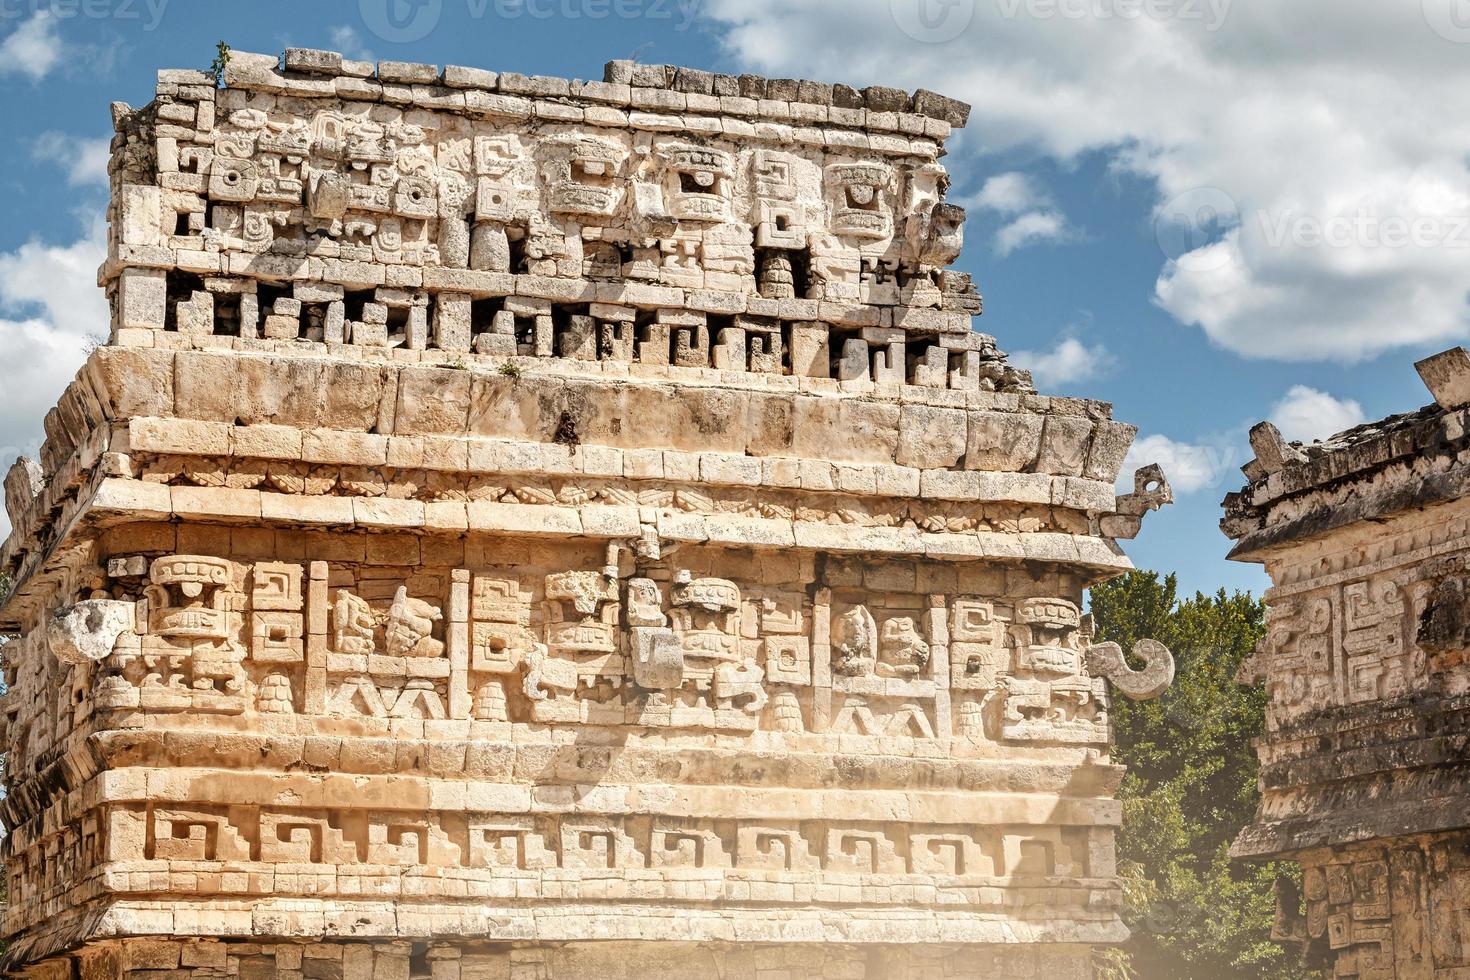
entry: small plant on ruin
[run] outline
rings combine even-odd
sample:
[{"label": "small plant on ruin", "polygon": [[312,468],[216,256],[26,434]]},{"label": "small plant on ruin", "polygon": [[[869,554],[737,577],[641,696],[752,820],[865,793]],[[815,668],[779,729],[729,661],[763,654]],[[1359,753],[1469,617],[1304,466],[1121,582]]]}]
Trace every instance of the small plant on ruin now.
[{"label": "small plant on ruin", "polygon": [[520,364],[514,361],[506,361],[499,369],[500,374],[513,380],[519,380],[523,373]]},{"label": "small plant on ruin", "polygon": [[216,55],[207,71],[213,78],[216,85],[222,84],[224,73],[231,57],[232,49],[225,41],[219,40],[216,46]]}]

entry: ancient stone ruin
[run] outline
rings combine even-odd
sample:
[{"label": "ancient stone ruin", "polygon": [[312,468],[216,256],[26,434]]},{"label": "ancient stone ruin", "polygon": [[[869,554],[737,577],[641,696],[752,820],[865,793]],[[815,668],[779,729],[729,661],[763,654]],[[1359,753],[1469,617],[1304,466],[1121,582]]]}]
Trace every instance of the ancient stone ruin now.
[{"label": "ancient stone ruin", "polygon": [[110,255],[99,276],[113,308],[111,331],[48,418],[40,463],[18,462],[4,483],[13,532],[0,557],[15,586],[4,606],[6,837],[8,971],[38,978],[461,980],[1087,978],[1092,949],[1124,938],[1114,857],[1119,769],[1108,760],[1110,684],[1129,697],[1157,696],[1173,675],[1168,650],[1093,643],[1082,590],[1129,567],[1118,546],[1170,492],[1156,467],[1119,498],[1113,483],[1135,433],[1100,403],[1039,396],[972,321],[981,304],[970,278],[949,269],[961,246],[962,209],[946,202],[942,143],[968,109],[942,96],[613,62],[597,83],[350,59],[295,49],[278,58],[235,53],[222,77],[165,70],[149,106],[115,106]]},{"label": "ancient stone ruin", "polygon": [[1376,980],[1456,980],[1470,975],[1470,818],[1465,799],[1470,639],[1470,354],[1458,347],[1416,365],[1435,403],[1310,445],[1288,442],[1267,422],[1250,434],[1256,458],[1244,469],[1251,483],[1227,498],[1224,531],[1237,542],[1231,557],[1263,563],[1275,585],[1269,592],[1268,633],[1241,672],[1242,683],[1264,685],[1269,695],[1266,736],[1259,746],[1263,800],[1257,820],[1238,837],[1233,854],[1248,859],[1288,858],[1304,868],[1301,886],[1286,878],[1279,883],[1276,938],[1303,947],[1309,964],[1331,976]]}]

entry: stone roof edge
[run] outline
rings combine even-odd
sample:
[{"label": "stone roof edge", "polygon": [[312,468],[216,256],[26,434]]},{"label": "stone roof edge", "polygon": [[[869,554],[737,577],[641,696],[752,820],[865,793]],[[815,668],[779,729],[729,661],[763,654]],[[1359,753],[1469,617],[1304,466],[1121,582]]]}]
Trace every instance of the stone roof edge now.
[{"label": "stone roof edge", "polygon": [[1470,823],[1465,816],[1462,798],[1457,795],[1428,799],[1405,799],[1386,805],[1357,807],[1336,811],[1326,820],[1319,814],[1276,820],[1258,820],[1240,833],[1232,844],[1229,853],[1232,859],[1240,861],[1280,860],[1309,851],[1421,834],[1435,834],[1465,830]]},{"label": "stone roof edge", "polygon": [[[913,91],[876,85],[859,89],[845,84],[759,76],[754,74],[728,75],[685,66],[640,64],[626,59],[607,62],[600,82],[457,66],[394,61],[357,61],[326,49],[288,48],[281,56],[232,51],[222,77],[228,87],[233,77],[247,84],[252,74],[265,70],[318,78],[348,78],[388,85],[424,85],[517,97],[574,99],[600,103],[656,107],[660,96],[634,97],[633,92],[665,91],[673,101],[690,96],[744,101],[754,115],[764,103],[834,109],[863,115],[832,123],[870,129],[903,130],[899,115],[915,115],[944,125],[913,134],[944,138],[950,129],[967,125],[971,106],[965,102],[922,88]],[[211,73],[194,70],[163,70],[158,73],[158,86],[216,84]]]},{"label": "stone roof edge", "polygon": [[[1255,455],[1242,469],[1249,483],[1224,497],[1222,531],[1237,542],[1229,557],[1238,560],[1255,560],[1266,552],[1311,539],[1354,522],[1377,519],[1407,510],[1450,501],[1470,491],[1470,467],[1460,458],[1470,445],[1470,353],[1455,347],[1414,365],[1436,401],[1416,411],[1388,416],[1311,443],[1287,440],[1271,421],[1263,421],[1251,429],[1250,442]],[[1433,473],[1416,472],[1415,465],[1442,459]],[[1277,517],[1281,504],[1304,502],[1287,516]],[[1312,493],[1325,497],[1313,505],[1305,501]]]},{"label": "stone roof edge", "polygon": [[[920,87],[913,92],[886,86],[858,87],[803,79],[773,78],[754,74],[728,75],[687,66],[639,63],[632,60],[612,60],[605,64],[601,82],[639,89],[661,89],[673,92],[734,97],[887,112],[910,112],[945,121],[957,129],[967,125],[971,105]],[[585,83],[553,76],[533,76],[452,65],[440,66],[394,61],[354,61],[335,51],[288,47],[280,60],[284,70],[331,76],[345,75],[395,83],[420,84],[440,83],[452,88],[474,88],[511,94],[550,95],[571,94],[560,89]]]}]

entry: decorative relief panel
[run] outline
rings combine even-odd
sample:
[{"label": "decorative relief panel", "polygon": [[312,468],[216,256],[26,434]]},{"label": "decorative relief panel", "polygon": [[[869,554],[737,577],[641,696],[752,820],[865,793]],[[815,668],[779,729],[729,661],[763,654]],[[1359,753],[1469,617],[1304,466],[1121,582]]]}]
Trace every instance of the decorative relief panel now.
[{"label": "decorative relief panel", "polygon": [[1304,855],[1301,886],[1287,877],[1278,882],[1276,923],[1272,938],[1302,948],[1307,965],[1334,977],[1380,980],[1453,978],[1470,968],[1470,931],[1466,925],[1470,902],[1465,898],[1470,881],[1470,865],[1463,842],[1453,836],[1427,835],[1351,847],[1335,853],[1316,851]]},{"label": "decorative relief panel", "polygon": [[954,878],[1087,878],[1099,875],[1088,863],[1088,831],[1083,828],[1006,826],[972,827],[894,823],[838,823],[734,819],[696,820],[659,816],[445,813],[369,810],[289,810],[276,808],[183,806],[116,809],[108,818],[115,828],[140,827],[141,853],[115,849],[106,856],[112,861],[227,862],[400,866],[422,865],[421,872],[434,876],[433,868],[495,867],[515,870],[640,868],[676,870],[715,869],[762,872],[808,871],[839,875],[933,875]]},{"label": "decorative relief panel", "polygon": [[[674,126],[630,127],[623,109],[597,120],[577,95],[533,124],[473,108],[464,97],[423,101],[430,86],[404,88],[405,103],[323,87],[286,99],[241,77],[217,92],[183,94],[167,82],[159,93],[197,128],[171,125],[147,172],[119,169],[122,206],[112,243],[115,257],[138,245],[169,253],[168,267],[120,258],[110,269],[118,342],[142,342],[141,331],[509,356],[550,357],[817,377],[864,375],[875,381],[972,390],[1031,391],[1029,376],[1008,367],[992,341],[969,328],[982,303],[969,276],[945,269],[959,254],[965,210],[944,200],[949,181],[921,113],[879,113],[871,140],[860,117],[835,127],[842,140],[775,138],[725,114],[657,117]],[[717,316],[686,309],[676,290],[709,290],[785,302],[760,316]],[[625,319],[603,316],[605,303],[587,301],[594,282],[666,287],[629,300]],[[875,305],[852,322],[826,323],[809,301]],[[878,306],[906,308],[903,329],[864,329]],[[363,275],[358,265],[426,267],[435,274]],[[133,299],[160,290],[161,302],[147,306]],[[809,137],[827,125],[795,127]],[[547,278],[567,281],[547,292]]]},{"label": "decorative relief panel", "polygon": [[[220,894],[325,897],[454,897],[467,879],[481,882],[479,894],[488,897],[597,898],[606,883],[579,871],[639,872],[643,899],[708,901],[733,897],[736,889],[768,883],[761,900],[801,904],[790,884],[801,880],[807,899],[840,904],[852,882],[866,879],[874,901],[899,901],[917,885],[941,882],[952,891],[925,904],[998,907],[1003,881],[1053,889],[1058,906],[1108,900],[1102,886],[1112,867],[1095,856],[1094,831],[1084,827],[916,824],[893,822],[708,819],[600,814],[438,812],[385,810],[380,808],[316,809],[178,803],[118,805],[86,815],[77,826],[37,841],[22,837],[10,860],[10,919],[32,921],[47,900],[106,865],[123,871],[111,886],[119,892],[147,892],[156,873],[218,876]],[[700,875],[701,889],[691,892],[689,872],[724,872],[719,876]],[[477,869],[502,872],[493,878],[466,874]]]},{"label": "decorative relief panel", "polygon": [[[1267,632],[1251,657],[1241,665],[1240,680],[1244,683],[1264,683],[1271,697],[1267,723],[1275,729],[1331,707],[1397,700],[1409,694],[1426,674],[1426,653],[1438,650],[1432,638],[1427,647],[1422,644],[1436,632],[1432,585],[1425,583],[1405,588],[1395,577],[1380,575],[1298,594],[1272,604],[1268,611]],[[1440,598],[1452,597],[1453,586],[1439,586]]]},{"label": "decorative relief panel", "polygon": [[1088,743],[1108,740],[1107,695],[1105,681],[1085,675],[1083,668],[1088,638],[1082,631],[1082,617],[1076,605],[1066,600],[1030,599],[1017,604],[1010,633],[1014,670],[1005,680],[1006,695],[1002,730],[1006,738],[1019,741],[1058,740]]},{"label": "decorative relief panel", "polygon": [[1121,659],[1089,658],[1089,639],[1076,605],[1066,599],[1007,600],[965,596],[806,592],[759,586],[658,567],[628,575],[614,546],[603,568],[531,573],[522,568],[434,571],[268,561],[245,564],[204,556],[127,559],[105,601],[137,616],[98,619],[96,636],[81,616],[52,627],[52,646],[100,648],[98,706],[106,709],[279,714],[414,721],[448,720],[837,734],[928,739],[952,737],[1026,743],[1098,744],[1107,740],[1107,677],[1124,686],[1133,673]]}]

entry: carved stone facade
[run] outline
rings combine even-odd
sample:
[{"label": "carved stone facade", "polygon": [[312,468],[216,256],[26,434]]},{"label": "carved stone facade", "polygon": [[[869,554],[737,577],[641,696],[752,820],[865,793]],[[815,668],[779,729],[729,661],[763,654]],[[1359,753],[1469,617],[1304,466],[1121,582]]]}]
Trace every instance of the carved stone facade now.
[{"label": "carved stone facade", "polygon": [[1286,442],[1268,422],[1255,427],[1250,438],[1257,457],[1244,468],[1251,485],[1226,499],[1225,533],[1238,541],[1231,557],[1263,563],[1272,578],[1266,635],[1241,672],[1241,682],[1264,685],[1269,695],[1266,736],[1259,745],[1263,802],[1256,822],[1239,836],[1233,852],[1242,859],[1289,858],[1302,864],[1303,882],[1279,882],[1276,938],[1302,946],[1308,962],[1330,976],[1382,980],[1455,980],[1470,975],[1470,831],[1465,754],[1470,626],[1465,593],[1470,568],[1470,429],[1470,355],[1458,347],[1417,365],[1436,403],[1308,445]]},{"label": "carved stone facade", "polygon": [[1112,490],[1135,431],[1099,403],[1039,396],[971,321],[981,302],[968,278],[945,268],[959,252],[963,210],[945,202],[941,143],[966,108],[943,97],[617,63],[595,84],[387,62],[372,66],[296,49],[278,59],[234,53],[219,88],[199,72],[163,72],[153,104],[116,107],[108,289],[113,329],[48,418],[41,462],[20,461],[4,483],[13,532],[0,557],[16,586],[0,612],[5,666],[7,970],[45,978],[751,978],[1089,978],[1091,950],[1123,939],[1113,848],[1120,769],[1108,760],[1110,691],[1156,697],[1173,676],[1167,649],[1093,644],[1083,590],[1129,567],[1118,546],[1170,492],[1157,467],[1140,471],[1131,495]]}]

